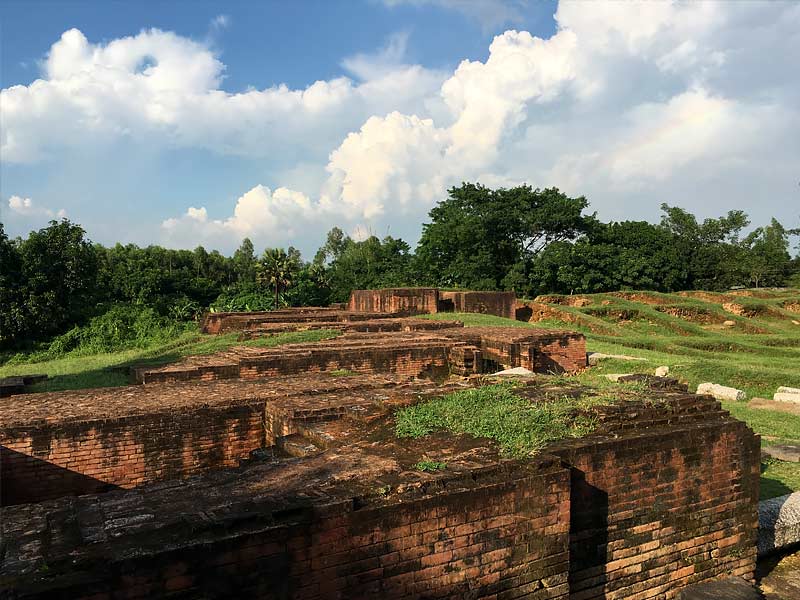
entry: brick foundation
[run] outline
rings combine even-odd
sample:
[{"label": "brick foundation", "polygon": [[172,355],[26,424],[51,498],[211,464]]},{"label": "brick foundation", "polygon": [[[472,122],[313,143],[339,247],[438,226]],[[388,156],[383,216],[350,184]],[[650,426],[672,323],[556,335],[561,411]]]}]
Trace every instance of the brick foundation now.
[{"label": "brick foundation", "polygon": [[[516,598],[639,600],[676,597],[682,587],[732,574],[753,580],[759,475],[759,438],[708,397],[653,391],[647,400],[592,408],[599,427],[592,436],[550,444],[539,456],[522,461],[504,460],[490,441],[436,434],[415,440],[395,438],[391,418],[394,408],[447,390],[428,382],[404,383],[395,378],[305,376],[263,384],[240,381],[19,396],[6,406],[0,430],[60,440],[51,446],[81,454],[87,424],[109,423],[104,448],[118,448],[137,435],[147,435],[137,419],[147,418],[151,428],[162,422],[157,446],[143,446],[166,465],[171,459],[169,445],[185,458],[186,437],[201,435],[213,420],[240,424],[227,429],[228,447],[250,436],[255,422],[246,411],[264,409],[258,421],[267,443],[302,437],[307,447],[302,458],[275,459],[203,474],[202,462],[184,462],[171,476],[202,475],[126,490],[1,508],[0,516],[4,545],[0,561],[0,587],[3,598],[142,598],[165,597],[340,598],[379,597]],[[424,474],[413,467],[422,458],[446,463],[445,470]],[[545,401],[534,382],[520,392],[533,401]],[[130,453],[118,452],[104,462],[127,461]],[[66,468],[93,464],[67,461]]]},{"label": "brick foundation", "polygon": [[438,312],[460,312],[489,314],[511,319],[516,319],[516,297],[514,292],[490,292],[468,291],[439,291]]},{"label": "brick foundation", "polygon": [[[450,359],[460,355],[452,350],[457,346],[475,347],[481,352],[480,360],[465,374],[491,372],[496,369],[521,366],[536,372],[572,372],[586,367],[585,337],[575,332],[521,328],[474,328],[452,327],[443,329],[426,331],[352,334],[321,342],[304,344],[289,344],[273,348],[236,347],[214,355],[193,357],[162,367],[136,367],[131,370],[132,382],[146,384],[197,380],[208,381],[236,378],[256,378],[344,369],[360,373],[390,373],[408,377],[441,377],[451,373],[465,373],[464,364]],[[488,361],[487,370],[483,369],[484,361]]]},{"label": "brick foundation", "polygon": [[353,290],[349,299],[348,310],[353,311],[376,313],[387,313],[411,315],[415,314],[436,313],[438,309],[438,290],[434,288],[388,288],[375,290]]}]

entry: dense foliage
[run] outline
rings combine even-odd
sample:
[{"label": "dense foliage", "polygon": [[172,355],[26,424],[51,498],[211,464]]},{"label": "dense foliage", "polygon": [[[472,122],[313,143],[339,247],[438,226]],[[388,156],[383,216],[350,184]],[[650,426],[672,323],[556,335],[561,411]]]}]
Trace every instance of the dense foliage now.
[{"label": "dense foliage", "polygon": [[206,249],[182,250],[119,244],[109,248],[89,242],[82,227],[67,220],[56,221],[23,239],[9,239],[0,223],[0,348],[28,348],[54,352],[59,348],[116,349],[158,331],[171,331],[172,324],[193,320],[203,311],[267,310],[286,305],[320,306],[347,300],[352,289],[415,285],[515,291],[522,297],[548,293],[583,293],[630,289],[669,291],[688,289],[722,290],[739,286],[800,285],[800,257],[791,258],[790,238],[800,232],[775,221],[744,233],[751,223],[741,210],[700,222],[685,209],[664,205],[660,224],[637,221],[603,223],[587,212],[588,202],[584,197],[570,197],[555,188],[541,190],[525,186],[494,190],[469,182],[450,189],[447,197],[431,210],[415,253],[403,239],[370,237],[358,242],[334,227],[312,261],[304,262],[296,248],[267,248],[259,258],[251,241],[245,238],[231,258]]}]

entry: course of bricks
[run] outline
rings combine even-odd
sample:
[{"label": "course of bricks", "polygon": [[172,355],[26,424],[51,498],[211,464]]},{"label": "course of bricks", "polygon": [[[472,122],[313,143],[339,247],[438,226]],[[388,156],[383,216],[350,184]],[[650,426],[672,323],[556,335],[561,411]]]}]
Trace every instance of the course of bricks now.
[{"label": "course of bricks", "polygon": [[[683,586],[733,574],[753,579],[759,472],[759,438],[710,398],[666,391],[651,392],[647,400],[592,407],[599,428],[591,436],[554,443],[529,460],[505,460],[491,441],[439,433],[415,440],[397,439],[393,431],[393,409],[448,390],[430,382],[405,382],[396,377],[316,375],[264,383],[245,381],[131,387],[112,390],[12,397],[4,407],[1,431],[62,431],[60,448],[76,425],[122,418],[113,439],[127,439],[138,417],[156,412],[174,428],[184,413],[200,435],[210,422],[196,417],[202,412],[258,406],[264,443],[286,448],[290,437],[304,441],[303,451],[287,457],[279,453],[232,468],[186,469],[183,477],[124,490],[0,508],[3,546],[0,556],[0,589],[6,598],[103,598],[204,597],[302,598],[427,597],[472,598],[624,599],[675,598]],[[518,392],[534,401],[547,401],[547,384],[532,382]],[[421,458],[447,463],[444,470],[426,474],[412,468]],[[187,430],[172,439],[176,455],[184,449]],[[162,461],[169,460],[162,446],[144,446]],[[65,410],[63,423],[53,410]],[[453,382],[450,389],[469,384]]]},{"label": "course of bricks", "polygon": [[[391,373],[407,377],[443,378],[451,373],[467,375],[520,366],[535,372],[559,372],[580,370],[586,366],[585,336],[574,332],[507,327],[468,328],[454,326],[436,330],[346,334],[334,339],[313,343],[291,344],[270,348],[238,346],[217,354],[192,357],[161,367],[145,366],[131,368],[131,382],[145,384],[197,380],[208,381],[235,378],[253,379],[283,375],[342,370],[364,373]],[[468,355],[469,367],[462,363]]]},{"label": "course of bricks", "polygon": [[387,288],[374,290],[353,290],[348,305],[350,311],[376,314],[383,313],[401,315],[410,315],[443,312],[461,312],[490,314],[511,319],[515,319],[516,299],[514,292],[463,291],[443,291],[436,288]]},{"label": "course of bricks", "polygon": [[325,411],[320,412],[319,403],[335,406],[338,412],[363,404],[376,395],[383,398],[391,386],[394,395],[412,389],[419,394],[432,385],[424,382],[408,383],[381,376],[355,378],[324,376],[296,378],[277,378],[270,387],[241,381],[83,390],[50,393],[28,394],[8,400],[0,413],[0,505],[39,502],[63,496],[102,492],[117,488],[132,488],[147,482],[186,477],[218,468],[236,466],[253,451],[275,443],[275,436],[264,424],[282,411],[278,398],[288,397],[297,415],[310,411],[317,417],[325,418]]}]

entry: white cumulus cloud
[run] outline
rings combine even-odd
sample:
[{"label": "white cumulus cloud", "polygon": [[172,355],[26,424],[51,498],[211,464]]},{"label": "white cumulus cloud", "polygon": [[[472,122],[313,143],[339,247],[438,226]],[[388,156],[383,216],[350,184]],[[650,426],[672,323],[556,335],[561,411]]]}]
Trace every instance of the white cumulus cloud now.
[{"label": "white cumulus cloud", "polygon": [[36,205],[31,198],[23,198],[13,194],[8,201],[8,207],[14,213],[26,217],[35,217],[62,218],[66,216],[66,211],[63,209],[55,210],[45,207]]},{"label": "white cumulus cloud", "polygon": [[800,161],[800,83],[776,57],[800,57],[800,5],[795,3],[647,2],[560,2],[553,35],[543,38],[512,29],[495,37],[484,60],[464,60],[450,74],[407,63],[407,48],[414,40],[401,31],[376,52],[351,56],[340,63],[349,75],[316,82],[301,90],[280,86],[234,93],[220,89],[225,67],[210,48],[168,32],[150,30],[105,44],[92,44],[77,30],[69,31],[51,48],[41,80],[2,90],[2,150],[5,161],[28,162],[55,156],[66,148],[107,140],[144,139],[156,147],[203,148],[216,153],[261,158],[288,176],[250,189],[228,207],[190,207],[183,215],[162,221],[162,237],[174,244],[215,243],[228,249],[246,235],[270,244],[318,245],[325,229],[336,226],[415,238],[428,211],[450,185],[478,180],[488,185],[558,186],[570,194],[585,194],[603,218],[656,218],[660,202],[678,203],[705,216],[740,207],[756,218],[796,219],[796,166]]}]

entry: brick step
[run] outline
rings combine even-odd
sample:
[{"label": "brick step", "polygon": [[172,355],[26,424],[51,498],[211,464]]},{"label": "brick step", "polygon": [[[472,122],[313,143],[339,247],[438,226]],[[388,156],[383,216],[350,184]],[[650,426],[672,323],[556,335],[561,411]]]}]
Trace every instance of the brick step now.
[{"label": "brick step", "polygon": [[278,448],[290,456],[299,458],[311,456],[321,452],[320,448],[311,442],[303,436],[299,434],[292,434],[277,439],[276,444]]}]

